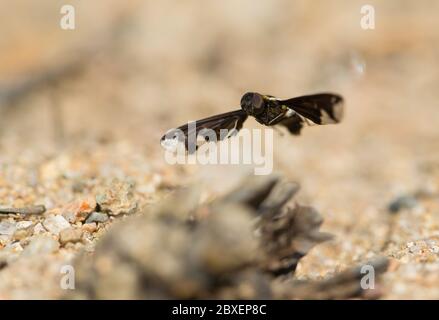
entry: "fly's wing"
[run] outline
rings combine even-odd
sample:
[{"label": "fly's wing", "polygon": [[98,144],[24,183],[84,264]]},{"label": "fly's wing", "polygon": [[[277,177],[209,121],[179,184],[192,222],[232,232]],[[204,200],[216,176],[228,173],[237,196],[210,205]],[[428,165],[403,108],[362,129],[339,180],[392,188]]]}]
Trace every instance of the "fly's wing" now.
[{"label": "fly's wing", "polygon": [[342,120],[343,112],[343,98],[339,95],[326,93],[312,95],[302,96],[286,100],[281,100],[280,103],[291,109],[301,116],[311,121],[315,124],[321,125],[334,123],[338,123]]},{"label": "fly's wing", "polygon": [[302,128],[305,122],[303,118],[297,114],[293,114],[293,115],[280,121],[278,124],[284,126],[288,129],[290,133],[295,135],[299,135]]},{"label": "fly's wing", "polygon": [[323,94],[307,95],[285,100],[279,100],[280,103],[294,112],[287,112],[283,119],[278,124],[286,127],[291,134],[299,135],[301,130],[305,124],[310,125],[316,124],[320,125],[338,123],[341,121],[343,114],[343,98],[339,95],[327,93],[321,93]]},{"label": "fly's wing", "polygon": [[[171,130],[161,138],[161,143],[164,147],[173,146],[179,142],[184,142],[186,149],[191,153],[195,152],[198,147],[197,144],[197,137],[200,133],[206,141],[210,141],[209,135],[213,134],[217,141],[219,141],[229,137],[237,133],[242,128],[244,123],[248,116],[246,112],[242,110],[238,110],[191,122]],[[207,131],[203,129],[210,129]]]}]

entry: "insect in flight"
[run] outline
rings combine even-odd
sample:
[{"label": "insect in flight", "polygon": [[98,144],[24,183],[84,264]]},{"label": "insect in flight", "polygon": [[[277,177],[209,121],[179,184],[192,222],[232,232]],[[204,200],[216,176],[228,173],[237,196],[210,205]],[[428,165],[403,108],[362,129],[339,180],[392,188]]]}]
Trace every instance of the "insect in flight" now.
[{"label": "insect in flight", "polygon": [[[194,125],[186,124],[170,131],[161,138],[162,145],[166,146],[168,142],[177,140],[186,142],[186,148],[190,153],[195,151],[197,147],[196,142],[188,143],[190,135],[198,136],[203,129],[209,129],[214,132],[218,141],[229,137],[237,133],[242,127],[248,116],[252,116],[261,124],[267,126],[281,125],[287,128],[289,132],[295,135],[299,135],[301,130],[305,124],[310,125],[314,124],[319,125],[338,123],[341,121],[343,114],[343,99],[340,95],[329,93],[323,93],[301,96],[284,100],[279,99],[273,96],[260,94],[253,92],[248,92],[243,95],[240,104],[242,109],[217,115],[196,121]],[[180,136],[176,135],[177,132],[183,133]],[[223,135],[222,132],[229,132]]]}]

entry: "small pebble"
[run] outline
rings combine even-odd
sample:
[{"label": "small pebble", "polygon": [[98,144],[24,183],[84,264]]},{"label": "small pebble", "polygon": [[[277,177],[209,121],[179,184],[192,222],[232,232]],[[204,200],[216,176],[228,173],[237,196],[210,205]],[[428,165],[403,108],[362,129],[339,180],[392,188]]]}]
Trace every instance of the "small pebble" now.
[{"label": "small pebble", "polygon": [[70,225],[64,217],[59,215],[54,215],[56,216],[50,216],[48,217],[43,221],[43,225],[47,230],[53,234],[58,235],[62,230],[70,227]]},{"label": "small pebble", "polygon": [[91,233],[95,232],[97,228],[97,224],[94,222],[90,223],[87,223],[82,226],[82,229],[86,232]]},{"label": "small pebble", "polygon": [[63,230],[59,233],[59,240],[62,245],[64,245],[69,242],[71,242],[73,243],[81,241],[82,235],[82,231],[83,230],[79,229],[68,228]]},{"label": "small pebble", "polygon": [[26,229],[27,229],[33,225],[33,222],[31,221],[20,221],[18,222],[17,222],[16,226],[17,230]]},{"label": "small pebble", "polygon": [[88,218],[86,219],[85,223],[100,222],[106,222],[109,218],[107,214],[99,212],[92,212]]},{"label": "small pebble", "polygon": [[13,253],[18,253],[23,251],[23,249],[19,242],[15,242],[11,244],[6,247],[6,248],[10,248],[8,249]]},{"label": "small pebble", "polygon": [[72,202],[68,204],[62,208],[61,213],[64,218],[71,223],[74,223],[80,221],[84,221],[90,213],[96,209],[96,200],[92,197],[88,197],[88,198]]},{"label": "small pebble", "polygon": [[36,235],[41,234],[46,232],[46,230],[42,224],[40,223],[38,223],[34,226],[33,231],[34,235]]},{"label": "small pebble", "polygon": [[13,236],[13,240],[16,241],[20,241],[25,239],[31,235],[32,233],[32,229],[30,228],[26,229],[17,229],[14,234]]},{"label": "small pebble", "polygon": [[430,249],[431,252],[435,253],[439,253],[439,246],[432,246]]},{"label": "small pebble", "polygon": [[0,235],[0,248],[1,250],[2,246],[5,246],[10,240],[10,236],[4,235]]},{"label": "small pebble", "polygon": [[411,209],[417,206],[418,206],[418,202],[416,198],[413,196],[407,195],[405,196],[400,196],[395,199],[388,205],[388,209],[390,213],[398,213],[400,210],[405,209]]},{"label": "small pebble", "polygon": [[133,193],[134,191],[134,183],[128,180],[122,181],[116,179],[112,181],[109,187],[105,188],[103,191],[96,195],[96,201],[103,212],[107,212],[111,215],[130,214],[134,212],[137,208],[137,201],[136,201]]},{"label": "small pebble", "polygon": [[415,245],[410,247],[409,248],[409,252],[411,253],[415,253],[415,254],[420,252],[421,248],[417,245]]},{"label": "small pebble", "polygon": [[75,181],[72,185],[72,191],[76,193],[81,193],[85,189],[86,185],[83,181]]},{"label": "small pebble", "polygon": [[19,258],[20,254],[22,253],[23,249],[20,243],[18,242],[13,242],[15,243],[11,243],[6,246],[1,250],[0,251],[0,269],[4,266],[5,266],[12,263]]},{"label": "small pebble", "polygon": [[4,221],[0,222],[0,235],[4,235],[11,236],[13,235],[16,229],[16,224],[12,222],[8,221]]}]

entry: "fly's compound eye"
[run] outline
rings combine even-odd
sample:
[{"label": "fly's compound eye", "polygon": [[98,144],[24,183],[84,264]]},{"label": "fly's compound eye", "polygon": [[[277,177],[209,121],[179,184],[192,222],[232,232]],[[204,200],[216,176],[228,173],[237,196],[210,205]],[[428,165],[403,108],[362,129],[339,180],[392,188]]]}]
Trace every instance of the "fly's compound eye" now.
[{"label": "fly's compound eye", "polygon": [[264,102],[263,98],[260,94],[251,92],[245,93],[241,100],[241,108],[250,114],[259,114],[263,112],[264,108]]},{"label": "fly's compound eye", "polygon": [[254,109],[261,109],[263,105],[263,98],[258,94],[254,94],[252,98],[252,105]]},{"label": "fly's compound eye", "polygon": [[259,94],[253,94],[251,103],[253,108],[254,113],[256,113],[257,114],[262,112],[263,110],[264,102],[263,97]]}]

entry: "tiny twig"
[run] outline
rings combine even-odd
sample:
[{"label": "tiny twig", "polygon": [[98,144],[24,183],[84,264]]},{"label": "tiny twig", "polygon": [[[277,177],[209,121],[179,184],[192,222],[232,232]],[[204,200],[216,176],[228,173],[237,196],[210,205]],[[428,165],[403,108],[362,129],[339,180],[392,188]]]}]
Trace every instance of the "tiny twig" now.
[{"label": "tiny twig", "polygon": [[46,209],[44,205],[35,205],[37,206],[33,206],[18,208],[0,208],[0,214],[13,214],[32,215],[36,215],[44,213]]}]

